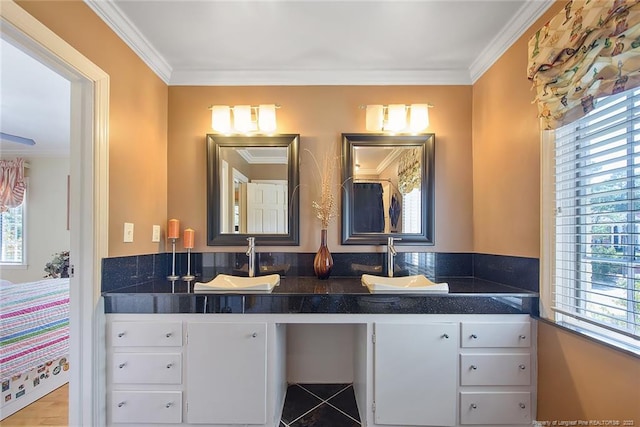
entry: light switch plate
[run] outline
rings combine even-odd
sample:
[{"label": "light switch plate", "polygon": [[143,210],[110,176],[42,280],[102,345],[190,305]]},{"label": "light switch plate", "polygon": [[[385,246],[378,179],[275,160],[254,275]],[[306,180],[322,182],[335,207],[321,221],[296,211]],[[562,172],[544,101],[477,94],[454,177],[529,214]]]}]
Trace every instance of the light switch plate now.
[{"label": "light switch plate", "polygon": [[160,238],[161,230],[160,225],[153,225],[152,228],[152,242],[160,242]]},{"label": "light switch plate", "polygon": [[134,240],[134,224],[132,223],[124,223],[124,236],[123,241],[126,243],[132,243]]}]

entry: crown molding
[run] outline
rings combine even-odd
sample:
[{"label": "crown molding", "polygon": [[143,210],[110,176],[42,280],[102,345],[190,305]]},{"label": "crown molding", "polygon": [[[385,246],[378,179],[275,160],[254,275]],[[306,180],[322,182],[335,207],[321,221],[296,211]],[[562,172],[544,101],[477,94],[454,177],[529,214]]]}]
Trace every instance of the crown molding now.
[{"label": "crown molding", "polygon": [[112,0],[83,0],[167,85],[265,86],[274,85],[290,85],[294,86],[309,85],[470,85],[476,82],[527,29],[553,4],[556,0],[528,0],[515,16],[480,54],[468,69],[418,70],[202,70],[174,69],[122,12]]},{"label": "crown molding", "polygon": [[492,40],[471,65],[469,70],[470,74],[471,82],[475,83],[502,55],[517,39],[523,35],[526,30],[556,1],[554,0],[528,0],[515,15],[513,19],[509,21],[498,35]]},{"label": "crown molding", "polygon": [[223,70],[178,70],[173,70],[169,85],[200,85],[233,86],[288,85],[296,86],[303,85],[443,85],[470,85],[471,81],[467,70],[458,69],[438,70],[266,70],[262,71],[254,70]]},{"label": "crown molding", "polygon": [[172,67],[164,58],[142,34],[136,27],[122,12],[112,0],[84,0],[85,4],[95,12],[154,72],[168,85],[172,72]]}]

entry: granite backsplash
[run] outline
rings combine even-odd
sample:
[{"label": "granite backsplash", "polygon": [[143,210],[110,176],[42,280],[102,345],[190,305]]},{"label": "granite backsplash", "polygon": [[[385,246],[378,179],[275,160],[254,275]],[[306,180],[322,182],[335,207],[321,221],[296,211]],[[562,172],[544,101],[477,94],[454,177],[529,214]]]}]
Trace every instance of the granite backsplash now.
[{"label": "granite backsplash", "polygon": [[[439,253],[405,252],[396,255],[394,275],[399,276],[404,275],[423,274],[433,280],[450,277],[471,277],[504,284],[534,292],[539,291],[539,259],[531,258],[471,253]],[[165,278],[171,273],[172,253],[160,253],[144,255],[104,258],[102,262],[102,292],[114,292],[130,286]],[[285,277],[314,277],[313,266],[314,253],[258,252],[256,256],[256,274],[268,274],[277,273]],[[196,276],[196,280],[209,280],[221,273],[247,276],[247,256],[242,252],[236,253],[206,252],[191,254],[191,273]],[[334,266],[331,273],[331,277],[357,277],[364,273],[386,275],[386,253],[333,253]],[[175,275],[181,276],[187,273],[187,253],[176,253]]]}]

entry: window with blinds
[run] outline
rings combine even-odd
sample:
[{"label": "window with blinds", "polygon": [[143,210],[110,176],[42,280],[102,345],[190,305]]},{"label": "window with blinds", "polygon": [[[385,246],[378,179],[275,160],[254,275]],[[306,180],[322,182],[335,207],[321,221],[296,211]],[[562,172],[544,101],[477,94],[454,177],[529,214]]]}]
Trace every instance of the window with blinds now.
[{"label": "window with blinds", "polygon": [[596,109],[580,120],[555,130],[555,282],[554,309],[563,321],[592,325],[602,333],[637,345],[640,334],[640,88],[599,99]]},{"label": "window with blinds", "polygon": [[24,201],[20,206],[6,210],[8,211],[0,213],[0,263],[6,265],[21,265],[25,263],[24,242]]}]

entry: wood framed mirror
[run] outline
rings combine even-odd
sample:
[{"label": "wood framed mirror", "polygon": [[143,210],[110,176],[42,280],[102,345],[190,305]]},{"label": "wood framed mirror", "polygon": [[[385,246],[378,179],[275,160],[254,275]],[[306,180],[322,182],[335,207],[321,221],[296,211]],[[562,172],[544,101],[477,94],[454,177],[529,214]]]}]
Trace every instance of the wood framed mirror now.
[{"label": "wood framed mirror", "polygon": [[230,136],[207,134],[207,244],[213,246],[217,245],[222,246],[247,245],[247,237],[255,237],[256,245],[299,245],[299,199],[297,195],[299,180],[299,134],[285,134],[269,136]]},{"label": "wood framed mirror", "polygon": [[341,214],[342,222],[342,244],[386,244],[388,236],[400,238],[397,244],[434,244],[434,188],[435,134],[405,135],[393,135],[344,133],[342,137],[342,181],[343,185]]}]

